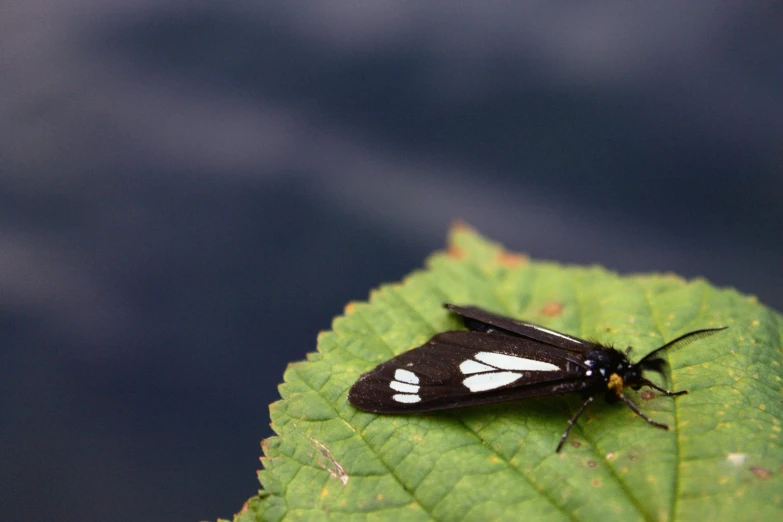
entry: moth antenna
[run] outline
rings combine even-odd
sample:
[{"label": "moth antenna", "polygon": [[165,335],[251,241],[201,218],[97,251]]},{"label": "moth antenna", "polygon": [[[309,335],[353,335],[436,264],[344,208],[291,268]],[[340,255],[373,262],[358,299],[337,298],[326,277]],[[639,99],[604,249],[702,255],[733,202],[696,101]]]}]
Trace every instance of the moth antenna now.
[{"label": "moth antenna", "polygon": [[683,335],[667,343],[646,355],[636,364],[643,366],[647,363],[651,363],[657,353],[658,354],[668,349],[680,349],[695,341],[705,338],[728,328],[729,327],[720,327],[722,328],[703,329],[690,332]]}]

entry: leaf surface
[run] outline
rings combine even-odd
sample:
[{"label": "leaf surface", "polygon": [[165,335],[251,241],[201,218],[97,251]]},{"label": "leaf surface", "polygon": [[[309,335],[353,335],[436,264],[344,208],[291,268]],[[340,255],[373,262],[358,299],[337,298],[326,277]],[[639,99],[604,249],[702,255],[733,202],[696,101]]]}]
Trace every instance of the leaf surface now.
[{"label": "leaf surface", "polygon": [[[269,407],[275,436],[263,442],[262,490],[235,518],[237,522],[292,520],[422,520],[584,520],[663,521],[783,519],[783,317],[748,296],[670,275],[621,276],[598,267],[565,267],[512,254],[463,226],[453,228],[448,251],[430,256],[425,270],[414,272],[401,283],[381,286],[366,303],[351,303],[328,331],[318,337],[318,352],[288,367],[280,391],[282,399]],[[670,432],[653,428],[625,407],[596,401],[575,426],[561,454],[553,452],[568,419],[582,402],[579,396],[560,396],[420,415],[396,416],[371,414],[354,409],[346,400],[347,391],[360,375],[393,356],[420,345],[436,333],[461,326],[442,306],[442,302],[469,304],[619,347],[633,346],[632,361],[689,330],[730,325],[730,329],[670,354],[669,388],[690,391],[677,399],[628,391],[628,395],[648,415],[671,426]]]}]

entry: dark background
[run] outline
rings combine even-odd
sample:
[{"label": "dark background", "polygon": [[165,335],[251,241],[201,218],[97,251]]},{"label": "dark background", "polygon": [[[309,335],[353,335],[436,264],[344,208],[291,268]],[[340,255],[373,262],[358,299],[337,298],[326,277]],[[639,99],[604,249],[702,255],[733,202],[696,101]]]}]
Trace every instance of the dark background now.
[{"label": "dark background", "polygon": [[370,289],[421,266],[428,252],[443,247],[449,222],[459,217],[513,249],[566,263],[598,263],[623,272],[670,271],[751,292],[773,307],[783,309],[783,9],[776,3],[719,0],[550,4],[546,2],[414,2],[386,1],[233,2],[29,0],[0,6],[0,510],[0,520],[200,520],[232,515],[257,489],[259,441],[270,434],[267,404],[275,400],[285,365],[315,349],[315,337],[350,300],[366,299]]}]

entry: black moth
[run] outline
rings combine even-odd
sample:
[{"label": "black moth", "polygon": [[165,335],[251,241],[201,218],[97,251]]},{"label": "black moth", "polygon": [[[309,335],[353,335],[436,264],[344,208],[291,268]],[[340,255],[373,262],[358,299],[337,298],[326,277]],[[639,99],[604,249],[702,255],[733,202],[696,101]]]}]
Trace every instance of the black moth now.
[{"label": "black moth", "polygon": [[626,386],[636,390],[645,385],[669,396],[685,394],[686,390],[674,392],[659,387],[642,375],[645,370],[662,373],[666,362],[659,357],[665,350],[680,347],[724,329],[718,328],[697,330],[683,335],[654,350],[634,364],[628,359],[629,347],[625,352],[528,323],[497,315],[476,307],[445,304],[446,308],[460,316],[467,331],[449,331],[437,334],[426,343],[377,366],[374,370],[362,375],[349,391],[348,399],[356,408],[375,413],[402,413],[425,412],[534,397],[547,396],[579,391],[587,398],[569,421],[556,449],[559,452],[572,426],[596,396],[602,394],[608,403],[622,401],[647,422],[665,430],[668,426],[648,418],[623,392]]}]

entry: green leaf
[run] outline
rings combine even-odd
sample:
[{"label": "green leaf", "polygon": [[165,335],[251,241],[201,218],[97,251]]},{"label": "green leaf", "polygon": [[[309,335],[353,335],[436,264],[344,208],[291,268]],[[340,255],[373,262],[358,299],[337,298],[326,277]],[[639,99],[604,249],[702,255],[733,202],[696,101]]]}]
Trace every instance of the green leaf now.
[{"label": "green leaf", "polygon": [[[716,288],[701,280],[687,281],[673,275],[620,276],[599,267],[565,267],[512,254],[463,226],[453,229],[448,251],[431,256],[425,269],[373,292],[368,303],[351,303],[328,331],[318,337],[318,352],[288,367],[280,391],[282,399],[270,406],[274,437],[265,441],[260,495],[249,501],[235,521],[322,520],[528,520],[545,521],[568,520],[783,520],[783,346],[783,316],[732,290]],[[435,333],[459,326],[441,306],[443,302],[471,304],[580,336],[624,347],[633,344],[632,360],[689,330],[730,325],[730,329],[669,354],[671,388],[691,392],[675,399],[628,391],[630,397],[652,418],[670,424],[670,432],[651,427],[625,407],[596,401],[578,422],[561,453],[553,452],[568,419],[582,401],[578,396],[551,397],[423,415],[395,416],[369,414],[351,407],[345,396],[359,375],[391,357],[423,343]]]}]

